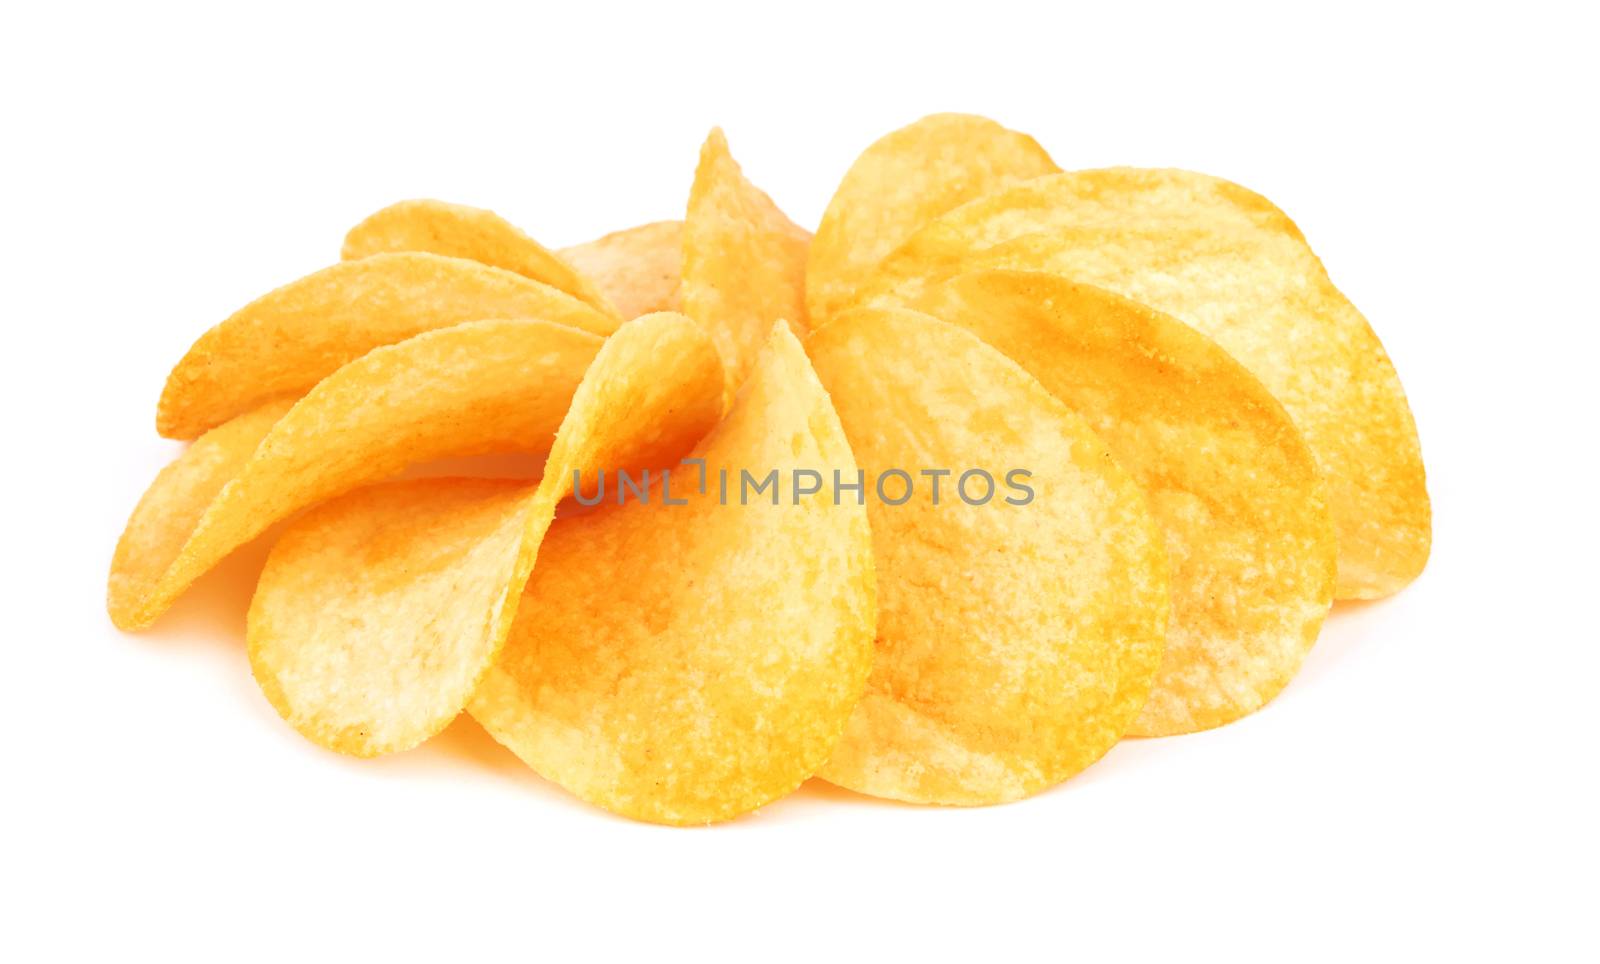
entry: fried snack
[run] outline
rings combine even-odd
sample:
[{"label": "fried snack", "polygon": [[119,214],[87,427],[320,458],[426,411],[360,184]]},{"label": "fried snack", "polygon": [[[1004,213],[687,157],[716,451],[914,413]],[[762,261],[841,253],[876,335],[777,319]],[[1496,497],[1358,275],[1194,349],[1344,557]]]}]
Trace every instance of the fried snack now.
[{"label": "fried snack", "polygon": [[653,312],[681,310],[680,287],[683,249],[681,221],[661,221],[622,230],[585,243],[559,250],[561,257],[596,285],[626,319]]},{"label": "fried snack", "polygon": [[699,824],[729,819],[789,793],[816,770],[831,752],[864,685],[872,661],[875,594],[866,510],[856,502],[835,503],[827,491],[778,505],[718,498],[718,472],[810,469],[831,480],[834,470],[853,478],[856,469],[842,430],[796,339],[781,325],[719,429],[696,450],[712,480],[701,493],[693,470],[671,476],[678,507],[632,502],[555,523],[545,543],[509,643],[469,705],[474,718],[533,768],[587,801],[635,819],[672,824]]},{"label": "fried snack", "polygon": [[811,245],[806,277],[807,310],[816,325],[848,305],[877,264],[924,224],[961,205],[1025,180],[1060,171],[1042,147],[1032,138],[979,116],[950,113],[931,115],[878,139],[857,158],[839,185],[824,214]]},{"label": "fried snack", "polygon": [[1087,421],[1143,489],[1155,519],[1166,535],[1171,605],[1165,655],[1152,692],[1131,734],[1150,736],[1186,733],[1223,725],[1261,708],[1288,684],[1313,644],[1332,600],[1337,548],[1316,462],[1287,413],[1262,384],[1211,340],[1171,317],[1105,291],[1045,274],[995,271],[963,275],[935,289],[921,301],[931,314],[967,329],[1014,360]]},{"label": "fried snack", "polygon": [[1162,227],[1180,228],[1255,227],[1304,240],[1296,224],[1266,198],[1230,181],[1198,173],[1174,169],[1149,169],[1124,167],[1057,173],[1038,177],[980,197],[928,221],[881,262],[870,283],[875,290],[891,287],[914,296],[917,281],[951,276],[970,253],[1032,233],[1093,226]]},{"label": "fried snack", "polygon": [[540,483],[426,479],[360,489],[296,520],[270,553],[249,612],[247,638],[252,669],[264,693],[280,714],[307,738],[339,752],[367,756],[412,747],[445,727],[460,711],[503,644],[555,507],[572,488],[574,473],[668,465],[711,429],[720,410],[723,369],[708,336],[685,316],[663,313],[634,320],[607,339],[570,398]]},{"label": "fried snack", "polygon": [[683,230],[682,299],[685,313],[710,331],[727,370],[727,394],[729,398],[743,381],[776,321],[787,321],[802,337],[808,329],[804,303],[805,270],[810,234],[790,221],[764,193],[746,179],[730,153],[721,129],[713,129],[702,147]]},{"label": "fried snack", "polygon": [[158,405],[157,428],[166,437],[188,439],[276,398],[298,398],[339,367],[380,346],[395,343],[421,333],[469,321],[515,318],[541,319],[604,335],[616,330],[617,320],[558,290],[513,273],[471,261],[424,253],[393,253],[334,265],[280,288],[251,303],[201,336],[170,374]]},{"label": "fried snack", "polygon": [[353,260],[390,252],[422,252],[467,259],[510,271],[565,292],[620,322],[619,313],[591,280],[562,258],[492,211],[433,200],[410,200],[393,204],[370,216],[348,232],[343,245],[342,259]]},{"label": "fried snack", "polygon": [[1255,375],[1288,410],[1323,470],[1340,550],[1335,598],[1377,598],[1400,590],[1420,573],[1427,560],[1431,541],[1431,511],[1416,428],[1397,373],[1365,318],[1332,284],[1318,259],[1296,234],[1238,222],[1226,227],[1185,226],[1175,217],[1170,225],[1124,226],[1108,223],[1022,236],[991,247],[947,253],[912,274],[885,274],[865,300],[877,305],[920,304],[921,295],[940,281],[966,271],[993,267],[1045,271],[1110,290],[1180,319],[1214,340]]},{"label": "fried snack", "polygon": [[[918,313],[899,310],[847,312],[815,332],[807,347],[875,497],[868,500],[879,597],[876,659],[869,683],[839,746],[819,775],[853,790],[912,802],[975,805],[1016,800],[1058,783],[1100,758],[1135,723],[1162,661],[1168,604],[1162,540],[1138,487],[1088,425],[1015,364],[968,332]],[[982,484],[965,477],[987,471],[997,490],[984,502]],[[949,471],[937,496],[922,469]],[[890,476],[895,469],[912,475],[910,498],[896,506],[908,483]]]},{"label": "fried snack", "polygon": [[546,452],[579,383],[602,343],[600,336],[547,322],[503,320],[468,323],[430,332],[373,351],[337,370],[291,407],[284,403],[252,414],[212,430],[158,477],[134,512],[114,558],[107,604],[114,622],[124,629],[146,628],[200,575],[278,520],[316,502],[430,459],[498,452]]}]

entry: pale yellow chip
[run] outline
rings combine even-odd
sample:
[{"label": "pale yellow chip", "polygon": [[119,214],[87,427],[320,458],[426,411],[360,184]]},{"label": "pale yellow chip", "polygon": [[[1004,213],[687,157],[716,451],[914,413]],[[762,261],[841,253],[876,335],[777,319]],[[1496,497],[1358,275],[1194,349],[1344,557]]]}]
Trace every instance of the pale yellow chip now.
[{"label": "pale yellow chip", "polygon": [[592,281],[626,319],[658,311],[681,311],[680,287],[683,250],[681,221],[661,221],[615,232],[582,244],[562,249],[559,254],[577,270]]},{"label": "pale yellow chip", "polygon": [[[1417,431],[1400,381],[1377,336],[1360,312],[1339,292],[1299,233],[1284,227],[1251,223],[1255,214],[1271,217],[1240,201],[1232,218],[1187,217],[1183,192],[1141,194],[1156,210],[1134,217],[1140,206],[1129,203],[1121,221],[1111,215],[1122,209],[1099,195],[1087,205],[1086,225],[1004,239],[1004,231],[995,229],[981,236],[998,244],[931,244],[915,238],[884,263],[884,272],[862,300],[875,305],[918,305],[928,289],[958,273],[985,268],[1041,270],[1102,287],[1170,314],[1210,337],[1249,369],[1288,410],[1324,471],[1339,547],[1337,598],[1375,598],[1399,591],[1423,570],[1431,545],[1431,511]],[[936,221],[923,230],[930,236],[947,234]],[[922,262],[906,253],[937,250]],[[1203,209],[1214,214],[1226,205],[1208,203]]]},{"label": "pale yellow chip", "polygon": [[465,323],[374,350],[336,371],[291,407],[277,402],[266,410],[234,420],[205,435],[154,482],[130,520],[113,562],[107,606],[116,625],[133,630],[150,625],[193,581],[228,554],[300,508],[431,459],[496,452],[547,452],[574,392],[603,342],[597,335],[545,322],[505,320]]},{"label": "pale yellow chip", "polygon": [[614,331],[618,321],[561,291],[513,273],[468,260],[423,253],[395,253],[339,263],[280,288],[251,303],[202,335],[170,374],[158,405],[157,431],[171,438],[192,438],[271,399],[300,397],[325,376],[374,348],[465,321],[516,318],[542,320],[604,335]]},{"label": "pale yellow chip", "polygon": [[811,245],[806,278],[808,312],[816,325],[851,303],[857,290],[868,280],[875,266],[924,224],[958,206],[1026,180],[1060,171],[1035,139],[976,115],[947,113],[928,116],[878,139],[857,158],[839,185],[824,214]]},{"label": "pale yellow chip", "polygon": [[1098,759],[1129,729],[1143,707],[1162,659],[1168,604],[1162,539],[1138,487],[1087,424],[1019,367],[968,332],[916,312],[864,310],[845,313],[816,332],[807,346],[866,478],[879,597],[876,661],[865,693],[822,777],[857,791],[914,802],[972,805],[1013,801],[1060,782]]},{"label": "pale yellow chip", "polygon": [[729,398],[747,375],[776,321],[787,321],[802,337],[808,329],[804,301],[805,270],[810,234],[790,221],[767,195],[748,181],[731,155],[721,129],[713,129],[702,148],[683,229],[682,299],[685,313],[710,331],[726,368]]},{"label": "pale yellow chip", "polygon": [[982,272],[960,276],[922,299],[931,314],[969,330],[1014,360],[1088,422],[1143,489],[1155,519],[1166,534],[1171,604],[1166,651],[1153,691],[1132,731],[1136,735],[1169,735],[1220,726],[1261,708],[1292,679],[1316,638],[1332,600],[1337,546],[1317,464],[1286,411],[1260,382],[1211,340],[1173,318],[1105,291],[1042,273]]},{"label": "pale yellow chip", "polygon": [[[545,543],[509,643],[469,706],[476,720],[535,769],[587,801],[633,818],[671,824],[699,824],[732,818],[788,793],[816,770],[832,751],[865,683],[873,656],[874,586],[866,510],[854,501],[834,502],[829,489],[794,499],[794,483],[855,477],[855,464],[837,419],[793,335],[780,328],[720,428],[693,454],[704,461],[707,483],[702,493],[693,466],[672,472],[672,495],[688,504],[673,506],[635,501],[555,523]],[[739,487],[745,469],[758,478],[778,472],[779,503],[719,490],[724,469]]]},{"label": "pale yellow chip", "polygon": [[400,201],[373,214],[348,232],[341,251],[343,260],[362,259],[376,254],[396,252],[424,252],[471,260],[513,272],[558,289],[609,315],[621,319],[617,310],[594,283],[560,255],[548,249],[492,211],[433,200]]},{"label": "pale yellow chip", "polygon": [[284,718],[309,739],[340,752],[366,756],[412,747],[442,729],[459,713],[503,644],[556,505],[572,490],[574,473],[668,465],[711,429],[721,408],[722,370],[709,338],[687,317],[663,313],[634,320],[607,340],[572,397],[539,485],[502,481],[424,479],[360,489],[297,520],[272,549],[247,619],[251,665],[265,695]]}]

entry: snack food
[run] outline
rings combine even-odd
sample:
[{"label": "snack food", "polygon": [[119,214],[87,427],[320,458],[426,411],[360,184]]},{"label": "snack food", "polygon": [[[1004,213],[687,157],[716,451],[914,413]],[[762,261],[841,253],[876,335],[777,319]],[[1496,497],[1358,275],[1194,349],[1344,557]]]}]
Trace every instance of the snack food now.
[{"label": "snack food", "polygon": [[775,322],[786,321],[801,336],[808,330],[804,304],[804,282],[809,233],[791,222],[765,194],[748,181],[731,155],[721,129],[714,129],[703,144],[683,228],[682,304],[684,312],[711,332],[726,367],[729,399],[743,381]]},{"label": "snack food", "polygon": [[949,113],[926,116],[875,141],[852,164],[830,200],[811,245],[806,276],[806,300],[809,313],[817,323],[850,304],[857,290],[869,279],[880,262],[923,225],[954,208],[1019,182],[1059,171],[1045,150],[1032,138],[979,116]]},{"label": "snack food", "polygon": [[572,490],[575,474],[670,464],[710,428],[721,407],[721,367],[709,340],[687,317],[665,313],[634,320],[604,344],[571,396],[539,484],[427,479],[359,490],[298,520],[273,548],[247,619],[252,670],[270,702],[302,735],[338,751],[365,756],[409,748],[442,729],[460,712],[506,639],[517,605],[557,505]]},{"label": "snack food", "polygon": [[794,337],[780,324],[720,427],[696,451],[710,480],[702,491],[693,470],[670,477],[682,507],[629,502],[557,522],[549,534],[508,644],[470,704],[473,717],[534,769],[592,803],[637,819],[677,824],[723,820],[754,809],[794,789],[828,758],[861,691],[873,658],[874,582],[866,509],[819,494],[780,504],[720,498],[720,471],[854,473],[854,463],[836,417]]},{"label": "snack food", "polygon": [[[1168,603],[1161,538],[1137,486],[1085,423],[1018,366],[968,332],[914,311],[867,309],[844,314],[817,331],[807,346],[873,493],[893,471],[950,470],[942,491],[896,477],[889,492],[868,501],[879,595],[876,660],[868,687],[822,776],[855,791],[914,802],[974,805],[1017,800],[1061,781],[1098,759],[1123,736],[1141,711],[1162,658]],[[989,500],[975,504],[986,485],[975,473],[987,473]]]},{"label": "snack food", "polygon": [[[1165,179],[1124,179],[1086,189],[1082,225],[1014,235],[1009,232],[1065,222],[1074,209],[1062,210],[1071,193],[1057,189],[1045,216],[1028,207],[1019,220],[999,212],[973,221],[983,228],[966,240],[968,214],[960,208],[926,227],[888,259],[863,304],[920,306],[923,293],[940,281],[972,269],[1005,268],[1043,271],[1102,287],[1176,317],[1212,338],[1261,380],[1289,412],[1315,454],[1328,483],[1329,501],[1339,539],[1338,598],[1371,598],[1391,594],[1414,579],[1425,565],[1431,542],[1431,513],[1417,433],[1400,380],[1370,325],[1334,285],[1298,232],[1261,203],[1239,201],[1240,193],[1221,187],[1197,205],[1193,190],[1176,189]],[[973,206],[987,210],[999,202],[985,198]],[[1012,190],[1032,198],[1033,184]]]},{"label": "snack food", "polygon": [[404,750],[437,735],[464,711],[533,769],[584,800],[633,819],[684,826],[733,819],[781,797],[814,775],[864,794],[924,804],[981,805],[1018,800],[1072,777],[1127,736],[1168,736],[1220,726],[1265,707],[1296,674],[1336,596],[1383,596],[1413,579],[1428,557],[1432,523],[1416,431],[1397,375],[1367,322],[1335,288],[1294,222],[1265,198],[1226,180],[1182,171],[1121,168],[1063,173],[1033,138],[972,115],[933,114],[873,142],[843,177],[813,238],[745,177],[716,128],[702,146],[683,220],[647,223],[553,252],[491,211],[420,199],[385,207],[348,232],[341,262],[261,297],[202,335],[169,376],[156,413],[159,432],[194,443],[156,477],[131,515],[113,556],[106,605],[119,628],[143,629],[232,550],[277,529],[245,621],[249,665],[268,703],[308,741],[359,758]]},{"label": "snack food", "polygon": [[682,221],[660,221],[618,231],[585,243],[562,249],[559,253],[574,269],[589,277],[626,319],[653,312],[681,310]]},{"label": "snack food", "polygon": [[424,253],[393,253],[337,264],[265,294],[201,336],[170,373],[158,405],[157,428],[166,437],[188,439],[274,399],[300,397],[326,376],[369,351],[427,331],[470,321],[513,318],[541,319],[605,336],[616,329],[616,320],[551,287],[477,262]]},{"label": "snack food", "polygon": [[1144,491],[1154,518],[1165,534],[1171,603],[1165,654],[1151,694],[1131,732],[1146,736],[1178,734],[1222,725],[1261,708],[1288,683],[1315,641],[1332,600],[1337,546],[1316,462],[1287,413],[1260,382],[1209,339],[1179,321],[1106,291],[1037,272],[985,271],[960,276],[933,289],[923,300],[930,314],[965,328],[1015,361],[1088,422]]},{"label": "snack food", "polygon": [[198,577],[234,550],[293,512],[366,483],[385,478],[414,463],[454,456],[547,449],[577,386],[603,341],[593,334],[544,322],[510,320],[468,323],[430,332],[375,350],[336,371],[292,406],[280,402],[209,432],[156,479],[134,512],[113,561],[108,602],[113,620],[123,628],[147,627]]},{"label": "snack food", "polygon": [[425,199],[399,202],[374,213],[347,233],[340,256],[345,260],[355,260],[390,252],[424,252],[465,259],[508,270],[563,291],[609,316],[620,318],[617,310],[585,274],[492,211]]}]

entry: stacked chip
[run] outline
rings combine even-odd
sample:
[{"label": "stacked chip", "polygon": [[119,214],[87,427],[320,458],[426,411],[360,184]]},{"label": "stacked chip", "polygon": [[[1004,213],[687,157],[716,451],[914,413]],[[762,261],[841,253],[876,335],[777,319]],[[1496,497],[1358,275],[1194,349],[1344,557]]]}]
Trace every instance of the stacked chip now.
[{"label": "stacked chip", "polygon": [[[1127,736],[1169,736],[1221,726],[1266,706],[1297,673],[1335,599],[1388,596],[1418,576],[1430,550],[1431,518],[1416,430],[1396,373],[1368,323],[1331,282],[1294,222],[1264,198],[1225,180],[1176,170],[1061,171],[1035,140],[977,116],[936,114],[880,139],[854,163],[812,237],[745,177],[719,130],[703,146],[683,221],[648,224],[554,252],[490,212],[428,200],[394,204],[350,230],[341,262],[261,297],[204,334],[171,373],[157,409],[158,431],[194,443],[154,481],[134,511],[113,558],[107,602],[117,626],[143,630],[227,554],[283,523],[246,619],[249,660],[266,699],[305,738],[362,757],[413,748],[466,712],[537,772],[583,799],[632,818],[670,824],[706,824],[753,811],[816,776],[861,793],[924,804],[983,805],[1019,799],[1068,779]],[[402,477],[436,460],[501,452],[545,457],[538,480]]]}]

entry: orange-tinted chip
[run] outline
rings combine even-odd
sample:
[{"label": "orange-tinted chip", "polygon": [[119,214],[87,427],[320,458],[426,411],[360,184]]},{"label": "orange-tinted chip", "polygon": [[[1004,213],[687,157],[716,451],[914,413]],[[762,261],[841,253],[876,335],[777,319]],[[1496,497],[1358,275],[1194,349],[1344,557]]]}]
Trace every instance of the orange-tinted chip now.
[{"label": "orange-tinted chip", "polygon": [[471,261],[423,253],[397,253],[343,262],[282,287],[252,302],[201,336],[169,376],[158,407],[157,428],[165,437],[190,438],[274,399],[300,397],[325,376],[374,348],[465,321],[516,318],[544,320],[603,335],[615,330],[617,320],[560,291],[513,273]]},{"label": "orange-tinted chip", "polygon": [[1034,139],[979,116],[948,113],[931,115],[880,138],[858,157],[840,184],[826,210],[811,245],[806,279],[808,311],[816,324],[848,305],[877,264],[924,224],[954,208],[1017,183],[1060,170]]},{"label": "orange-tinted chip", "polygon": [[361,489],[305,515],[286,532],[269,557],[249,613],[248,646],[255,676],[277,711],[308,739],[341,752],[366,756],[412,747],[442,729],[458,714],[501,647],[556,505],[572,488],[574,473],[667,464],[689,449],[713,424],[720,410],[723,371],[708,337],[686,317],[663,313],[634,320],[606,340],[565,410],[540,484],[428,479]]},{"label": "orange-tinted chip", "polygon": [[[885,262],[864,303],[916,306],[931,287],[962,272],[986,268],[1038,269],[1111,290],[1178,318],[1210,337],[1248,368],[1288,410],[1323,470],[1340,547],[1336,598],[1371,598],[1394,593],[1415,578],[1426,563],[1431,542],[1431,511],[1416,428],[1397,374],[1367,320],[1334,286],[1316,257],[1281,212],[1224,181],[1196,182],[1132,177],[1133,188],[1118,188],[1125,179],[1092,179],[1082,204],[1084,225],[1007,238],[1010,231],[1069,221],[1072,193],[1058,186],[1043,222],[1030,207],[1013,220],[1000,213],[974,221],[983,228],[969,243],[959,239],[969,214],[961,208],[930,224]],[[1195,183],[1207,183],[1216,189],[1195,202]]]},{"label": "orange-tinted chip", "polygon": [[433,200],[412,200],[396,203],[369,216],[346,235],[342,252],[344,260],[362,259],[376,254],[396,252],[424,252],[471,260],[513,272],[551,286],[569,294],[608,315],[617,316],[618,312],[590,279],[556,253],[551,251],[492,211]]},{"label": "orange-tinted chip", "polygon": [[862,310],[845,313],[816,332],[807,346],[865,476],[879,594],[876,660],[868,688],[822,776],[860,792],[916,802],[976,805],[1015,800],[1062,781],[1098,759],[1130,728],[1144,704],[1163,656],[1168,594],[1161,538],[1137,486],[1087,424],[1019,367],[968,332],[915,312]]},{"label": "orange-tinted chip", "polygon": [[681,310],[682,221],[661,221],[614,232],[589,242],[563,249],[558,253],[571,265],[594,283],[626,319],[653,312]]},{"label": "orange-tinted chip", "polygon": [[1289,682],[1314,642],[1332,598],[1337,550],[1317,463],[1285,410],[1258,380],[1207,337],[1168,316],[1105,291],[1042,273],[982,272],[958,277],[925,297],[928,312],[973,332],[1033,374],[1043,386],[1085,418],[1144,490],[1153,515],[1166,534],[1171,603],[1165,658],[1150,697],[1132,733],[1165,736],[1219,726],[1259,709]]},{"label": "orange-tinted chip", "polygon": [[375,350],[336,371],[290,408],[285,402],[230,422],[207,434],[157,478],[133,514],[113,562],[108,606],[115,624],[128,629],[146,628],[198,577],[235,549],[301,508],[426,460],[498,452],[546,452],[577,386],[603,341],[594,334],[543,322],[507,320],[469,323],[431,332]]},{"label": "orange-tinted chip", "polygon": [[[745,813],[792,790],[827,759],[860,695],[872,660],[874,588],[866,510],[852,501],[836,503],[826,489],[795,498],[794,484],[855,477],[854,463],[835,414],[793,336],[780,327],[719,429],[694,454],[704,461],[707,483],[702,491],[692,466],[669,477],[677,505],[662,505],[659,485],[650,504],[633,501],[555,523],[542,550],[509,643],[470,705],[475,718],[537,771],[591,802],[633,818],[673,824],[708,823]],[[720,491],[724,470],[738,487],[746,470],[759,476],[777,472],[780,504]]]},{"label": "orange-tinted chip", "polygon": [[729,396],[743,381],[776,320],[786,321],[801,335],[807,330],[804,290],[809,233],[792,223],[767,196],[747,179],[731,155],[721,129],[713,129],[702,148],[683,228],[682,300],[685,312],[710,332],[725,363]]}]

